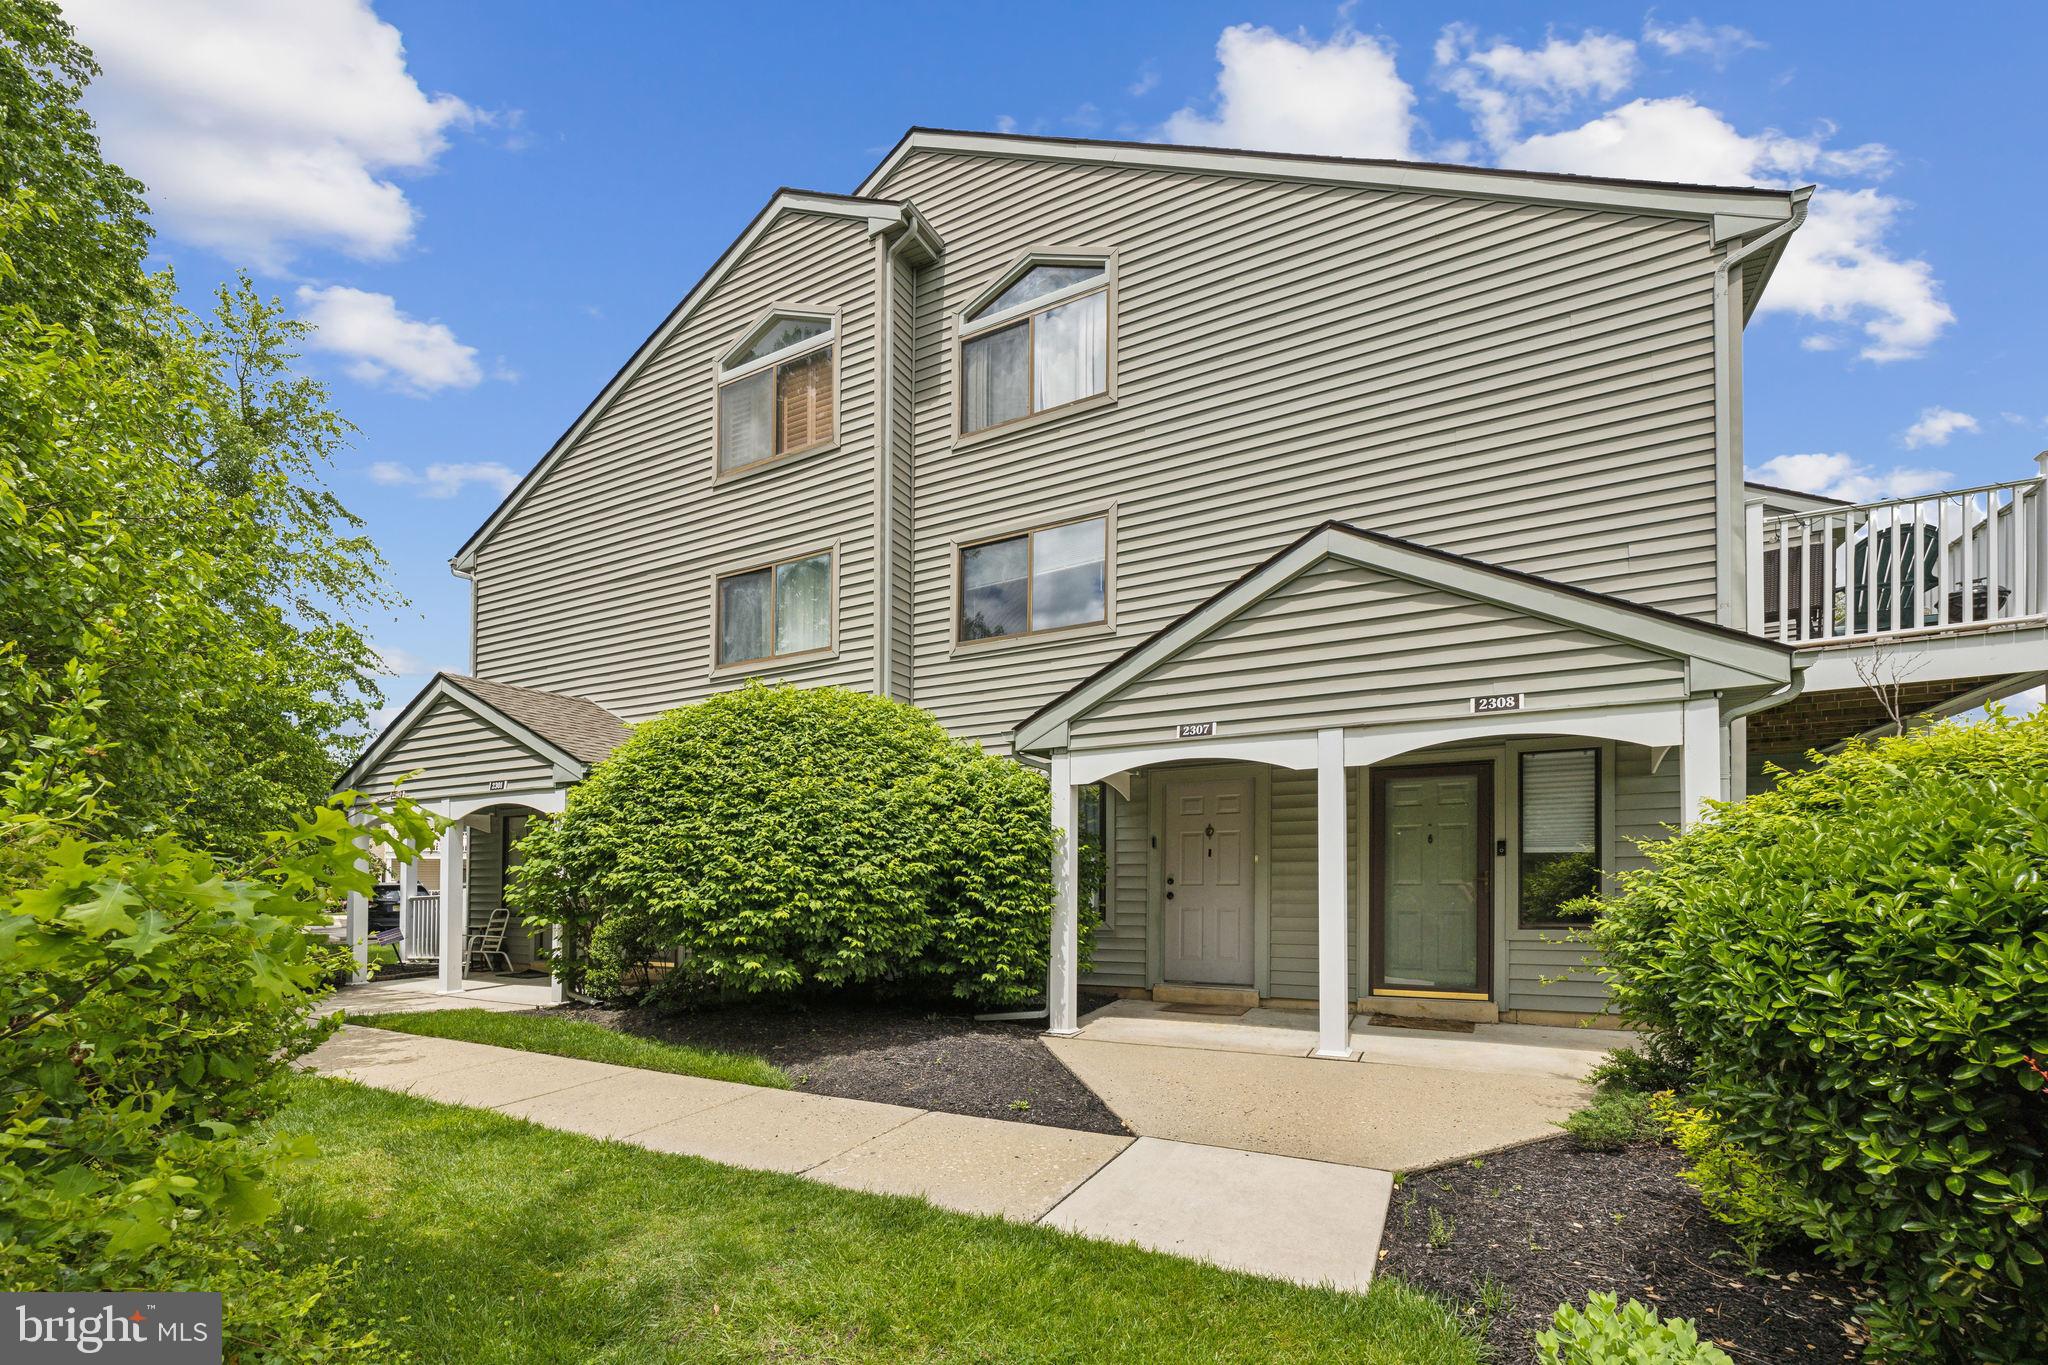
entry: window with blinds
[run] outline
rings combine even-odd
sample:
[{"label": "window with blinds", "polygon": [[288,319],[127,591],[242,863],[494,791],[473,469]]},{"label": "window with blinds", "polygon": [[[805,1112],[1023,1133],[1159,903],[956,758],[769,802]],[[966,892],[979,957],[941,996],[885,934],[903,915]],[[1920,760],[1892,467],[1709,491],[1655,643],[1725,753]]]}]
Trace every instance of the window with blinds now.
[{"label": "window with blinds", "polygon": [[1522,753],[1519,770],[1519,921],[1524,928],[1582,923],[1589,917],[1586,912],[1566,909],[1572,902],[1598,890],[1601,871],[1599,752],[1596,748]]},{"label": "window with blinds", "polygon": [[752,330],[729,352],[719,368],[717,458],[721,474],[826,445],[834,438],[835,404],[834,326],[829,316],[775,315]]}]

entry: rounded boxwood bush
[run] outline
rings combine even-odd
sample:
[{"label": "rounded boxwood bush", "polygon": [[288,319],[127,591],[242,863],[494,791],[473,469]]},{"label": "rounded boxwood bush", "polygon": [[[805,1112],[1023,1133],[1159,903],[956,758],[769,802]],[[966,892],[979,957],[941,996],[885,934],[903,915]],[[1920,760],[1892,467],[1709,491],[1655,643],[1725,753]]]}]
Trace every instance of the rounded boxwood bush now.
[{"label": "rounded boxwood bush", "polygon": [[1756,1158],[1764,1187],[1785,1189],[1783,1212],[1827,1253],[1877,1280],[1873,1352],[1887,1359],[2048,1360],[2048,1269],[2042,1216],[2048,1209],[2048,1099],[2036,1062],[2048,1063],[2048,715],[1937,727],[1848,749],[1648,851],[1652,866],[1628,878],[1592,928],[1624,1016],[1695,1061],[1693,1103],[1717,1134]]},{"label": "rounded boxwood bush", "polygon": [[[1032,770],[951,738],[929,714],[902,703],[835,688],[803,689],[755,684],[674,710],[643,724],[571,794],[561,817],[539,821],[524,841],[510,899],[535,921],[567,921],[576,949],[564,954],[563,973],[573,988],[614,996],[648,980],[651,998],[770,994],[871,983],[932,989],[978,1004],[1010,1004],[1043,992],[1049,942],[1051,837],[1047,782]],[[674,969],[642,977],[642,964],[674,954]]]}]

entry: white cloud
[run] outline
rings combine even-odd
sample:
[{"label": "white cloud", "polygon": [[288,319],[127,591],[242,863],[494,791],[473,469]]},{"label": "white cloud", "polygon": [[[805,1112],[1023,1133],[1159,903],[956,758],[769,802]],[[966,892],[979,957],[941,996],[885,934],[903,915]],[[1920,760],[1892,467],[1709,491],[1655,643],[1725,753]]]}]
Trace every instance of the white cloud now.
[{"label": "white cloud", "polygon": [[373,482],[383,486],[416,488],[422,498],[445,499],[455,497],[472,483],[493,489],[501,496],[508,494],[519,481],[520,475],[501,462],[430,462],[422,472],[395,461],[377,461],[370,466],[369,474]]},{"label": "white cloud", "polygon": [[1696,17],[1676,25],[1661,24],[1653,14],[1645,17],[1643,40],[1667,56],[1700,56],[1719,64],[1742,50],[1763,48],[1764,44],[1746,31],[1731,25],[1708,26]]},{"label": "white cloud", "polygon": [[1141,98],[1150,93],[1159,86],[1161,78],[1155,65],[1149,61],[1143,64],[1137,77],[1127,88],[1128,95],[1133,98]]},{"label": "white cloud", "polygon": [[1778,456],[1748,471],[1748,476],[1760,482],[1855,502],[1908,497],[1939,490],[1951,479],[1950,471],[1924,468],[1895,467],[1884,470],[1873,469],[1845,453],[1796,453]]},{"label": "white cloud", "polygon": [[[1837,150],[1824,145],[1831,127],[1805,139],[1770,130],[1744,135],[1719,113],[1682,97],[1632,100],[1574,129],[1529,137],[1503,152],[1502,164],[1528,169],[1724,184],[1791,184],[1814,175],[1871,176],[1888,167],[1892,153],[1879,143]],[[1808,222],[1792,239],[1760,307],[1766,311],[1791,312],[1820,323],[1860,326],[1864,336],[1861,357],[1879,362],[1918,357],[1955,319],[1926,260],[1901,258],[1886,240],[1904,201],[1867,187],[1853,190],[1821,189],[1812,200]],[[1832,337],[1811,347],[1824,350],[1836,343]]]},{"label": "white cloud", "polygon": [[470,388],[483,379],[475,348],[459,342],[450,328],[437,321],[420,321],[401,312],[391,296],[337,285],[325,287],[300,286],[296,294],[306,320],[316,328],[312,345],[347,358],[346,372],[360,381],[419,395],[447,388]]},{"label": "white cloud", "polygon": [[148,184],[159,222],[170,234],[268,268],[281,268],[301,245],[331,246],[363,258],[387,258],[410,241],[417,213],[391,174],[430,170],[446,145],[446,130],[476,121],[477,113],[453,94],[426,95],[408,71],[400,32],[376,17],[367,0],[183,0],[66,0],[64,8],[104,70],[86,97],[111,157]]},{"label": "white cloud", "polygon": [[1468,23],[1448,24],[1435,44],[1438,83],[1451,92],[1471,115],[1482,138],[1496,150],[1511,143],[1527,121],[1559,117],[1583,98],[1611,98],[1630,86],[1636,73],[1637,51],[1633,40],[1591,31],[1569,42],[1550,34],[1540,48],[1524,49],[1497,37],[1482,48],[1475,28]]},{"label": "white cloud", "polygon": [[1414,90],[1398,75],[1391,43],[1344,28],[1322,43],[1301,32],[1290,38],[1269,28],[1242,24],[1223,30],[1216,48],[1220,68],[1211,114],[1184,107],[1168,119],[1163,134],[1175,143],[1394,159],[1411,157],[1415,133]]},{"label": "white cloud", "polygon": [[1903,444],[1908,448],[1919,448],[1925,446],[1944,446],[1958,432],[1980,432],[1979,422],[1973,415],[1936,406],[1923,409],[1918,420],[1902,434]]},{"label": "white cloud", "polygon": [[1904,201],[1867,188],[1853,191],[1825,190],[1816,194],[1807,224],[1794,236],[1759,310],[1790,312],[1824,323],[1859,323],[1865,339],[1860,356],[1879,363],[1919,357],[1956,320],[1928,261],[1897,256],[1885,239]]}]

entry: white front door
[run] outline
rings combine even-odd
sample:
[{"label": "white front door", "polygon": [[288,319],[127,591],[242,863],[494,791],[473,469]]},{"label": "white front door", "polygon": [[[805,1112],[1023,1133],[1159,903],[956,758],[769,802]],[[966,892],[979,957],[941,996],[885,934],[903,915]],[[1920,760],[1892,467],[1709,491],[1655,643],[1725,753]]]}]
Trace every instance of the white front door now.
[{"label": "white front door", "polygon": [[1254,978],[1251,780],[1247,778],[1169,781],[1165,785],[1164,858],[1165,978],[1176,982],[1251,985]]}]

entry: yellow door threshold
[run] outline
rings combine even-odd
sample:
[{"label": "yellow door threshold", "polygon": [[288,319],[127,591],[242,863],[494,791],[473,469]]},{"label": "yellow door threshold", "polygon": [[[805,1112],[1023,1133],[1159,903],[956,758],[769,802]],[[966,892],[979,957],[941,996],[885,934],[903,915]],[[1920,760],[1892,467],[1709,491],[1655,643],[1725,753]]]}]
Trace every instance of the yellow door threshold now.
[{"label": "yellow door threshold", "polygon": [[1161,983],[1152,988],[1152,999],[1157,1002],[1202,1005],[1217,1005],[1254,1008],[1260,1004],[1256,991],[1252,987],[1169,983]]}]

